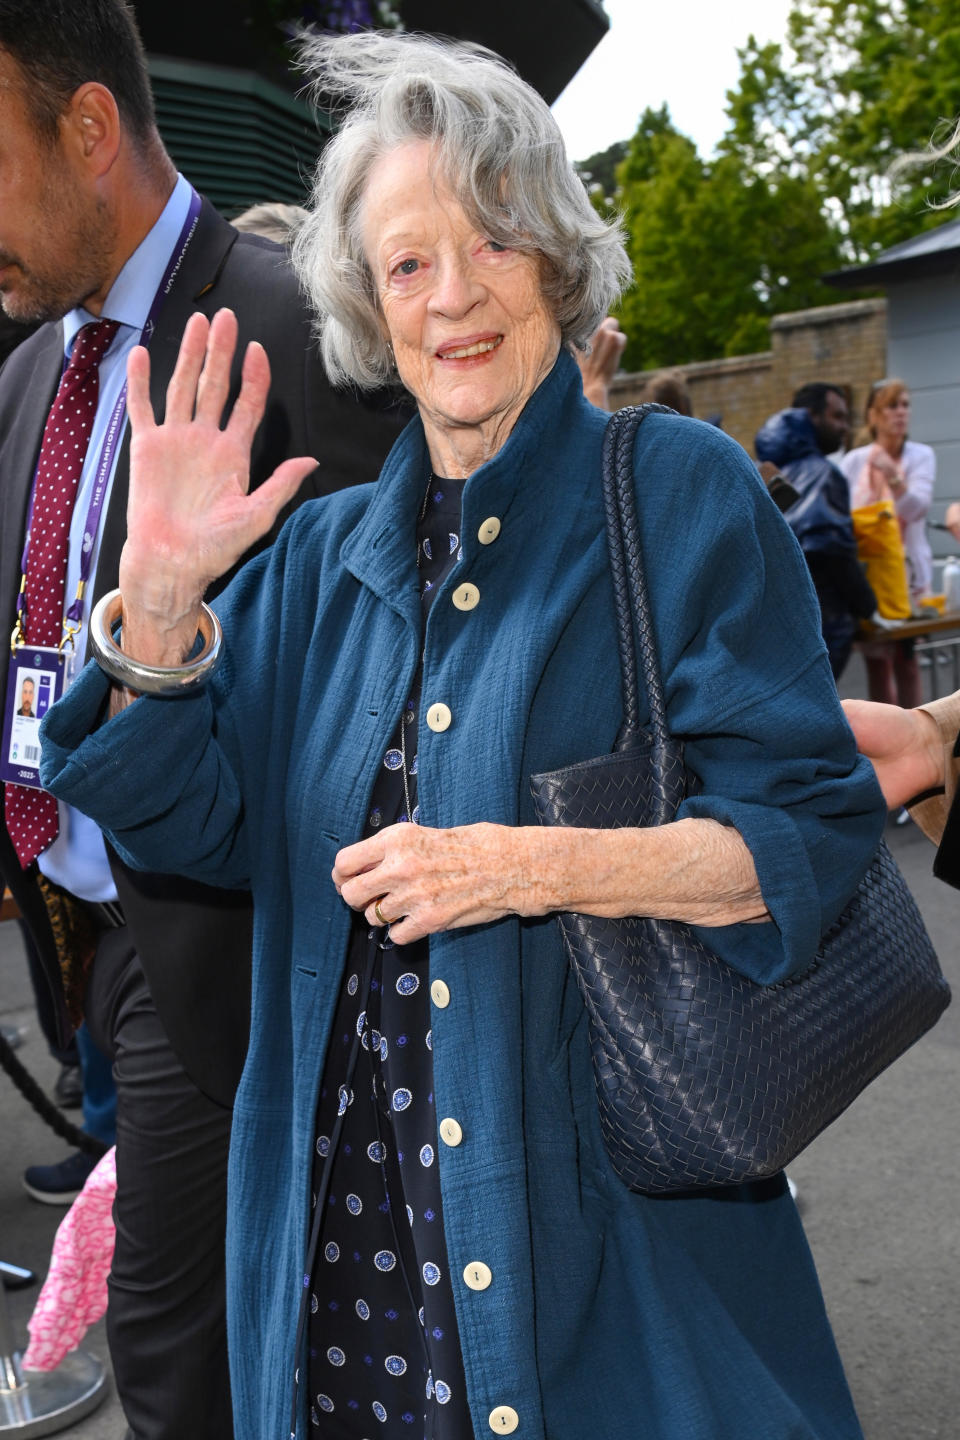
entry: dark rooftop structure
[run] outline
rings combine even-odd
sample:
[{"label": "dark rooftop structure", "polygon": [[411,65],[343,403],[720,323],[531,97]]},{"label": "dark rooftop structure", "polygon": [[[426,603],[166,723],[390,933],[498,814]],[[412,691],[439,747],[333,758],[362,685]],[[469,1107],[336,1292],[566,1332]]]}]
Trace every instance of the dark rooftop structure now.
[{"label": "dark rooftop structure", "polygon": [[[290,70],[289,35],[299,23],[323,26],[324,16],[339,8],[330,0],[182,0],[135,0],[135,11],[147,51],[160,131],[174,161],[209,199],[230,217],[259,200],[305,203],[317,156],[331,128],[329,115],[312,109],[298,93],[303,77]],[[486,0],[482,6],[454,5],[448,0],[392,0],[406,29],[476,41],[503,55],[552,104],[611,26],[600,0],[551,0],[549,25],[544,25],[544,8],[538,0]],[[357,13],[374,14],[369,0]]]},{"label": "dark rooftop structure", "polygon": [[955,219],[900,243],[883,252],[867,264],[845,268],[823,276],[826,283],[842,288],[875,287],[898,281],[933,278],[938,275],[954,274],[960,271],[960,219]]},{"label": "dark rooftop structure", "polygon": [[[399,8],[407,29],[448,35],[480,43],[504,56],[550,105],[554,102],[611,26],[610,21],[598,0],[552,0],[548,8],[532,0],[487,0],[477,5],[451,5],[450,0],[400,0]],[[545,9],[550,15],[545,24]]]}]

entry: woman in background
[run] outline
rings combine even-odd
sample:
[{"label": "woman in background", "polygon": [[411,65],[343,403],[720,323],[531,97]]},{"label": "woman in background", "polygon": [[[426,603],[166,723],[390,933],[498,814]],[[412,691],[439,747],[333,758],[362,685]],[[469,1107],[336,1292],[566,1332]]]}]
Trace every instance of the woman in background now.
[{"label": "woman in background", "polygon": [[[850,486],[852,511],[886,498],[892,500],[902,531],[911,603],[930,593],[932,578],[932,554],[926,532],[926,518],[933,495],[937,462],[932,447],[908,439],[911,399],[907,385],[900,379],[885,379],[873,385],[866,407],[866,422],[872,442],[853,449],[839,462]],[[870,700],[912,708],[921,702],[919,671],[912,640],[866,646],[865,652]]]}]

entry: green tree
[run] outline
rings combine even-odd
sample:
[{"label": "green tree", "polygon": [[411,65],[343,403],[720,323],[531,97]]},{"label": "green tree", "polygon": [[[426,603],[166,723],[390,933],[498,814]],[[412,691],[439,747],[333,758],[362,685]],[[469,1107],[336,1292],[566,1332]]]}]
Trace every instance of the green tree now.
[{"label": "green tree", "polygon": [[618,141],[603,151],[595,154],[581,162],[575,162],[574,167],[588,190],[595,204],[602,209],[612,207],[618,186],[616,175],[618,168],[623,160],[628,147],[628,141]]},{"label": "green tree", "polygon": [[764,170],[803,176],[820,192],[822,204],[843,231],[847,261],[859,261],[944,219],[926,203],[937,191],[938,180],[929,167],[916,169],[893,194],[886,176],[891,163],[905,152],[923,150],[939,128],[960,110],[960,0],[796,0],[788,22],[788,47],[758,46],[752,39],[740,54],[741,76],[737,89],[728,95],[729,128],[722,147]]},{"label": "green tree", "polygon": [[837,300],[819,277],[843,265],[868,260],[880,250],[944,220],[927,202],[956,184],[949,164],[936,176],[931,165],[911,169],[902,183],[892,188],[888,168],[903,153],[920,151],[960,111],[960,0],[793,0],[786,45],[759,45],[752,37],[741,51],[739,84],[727,95],[728,127],[715,157],[706,162],[672,124],[667,108],[646,110],[616,172],[615,204],[624,215],[636,282],[622,303],[620,318],[629,338],[624,363],[631,368],[645,368],[767,348],[769,319],[779,313]]},{"label": "green tree", "polygon": [[620,320],[629,337],[623,364],[631,370],[767,349],[768,344],[771,315],[835,299],[818,277],[838,264],[838,237],[821,210],[819,194],[803,176],[758,172],[731,151],[706,164],[691,141],[674,128],[666,111],[646,111],[618,172],[618,199],[628,232],[628,248],[634,269],[634,284],[621,305]]}]

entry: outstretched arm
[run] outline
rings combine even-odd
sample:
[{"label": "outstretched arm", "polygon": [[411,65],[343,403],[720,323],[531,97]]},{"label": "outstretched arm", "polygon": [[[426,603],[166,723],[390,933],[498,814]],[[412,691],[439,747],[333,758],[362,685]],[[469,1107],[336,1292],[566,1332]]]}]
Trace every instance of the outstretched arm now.
[{"label": "outstretched arm", "polygon": [[873,765],[889,809],[894,809],[926,791],[944,786],[944,751],[937,724],[926,711],[857,700],[844,700],[843,707],[861,752]]}]

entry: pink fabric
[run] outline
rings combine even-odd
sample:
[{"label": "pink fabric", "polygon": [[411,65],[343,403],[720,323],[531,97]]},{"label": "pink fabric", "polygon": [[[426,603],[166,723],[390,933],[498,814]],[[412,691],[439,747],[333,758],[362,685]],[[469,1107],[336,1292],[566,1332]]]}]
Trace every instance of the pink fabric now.
[{"label": "pink fabric", "polygon": [[54,1369],[69,1351],[77,1347],[90,1325],[101,1318],[107,1307],[107,1278],[112,1262],[115,1240],[112,1206],[116,1189],[115,1149],[111,1148],[100,1160],[56,1232],[49,1271],[28,1324],[31,1340],[21,1362],[28,1369],[47,1371]]}]

